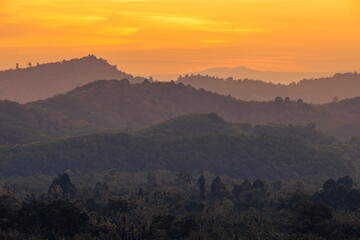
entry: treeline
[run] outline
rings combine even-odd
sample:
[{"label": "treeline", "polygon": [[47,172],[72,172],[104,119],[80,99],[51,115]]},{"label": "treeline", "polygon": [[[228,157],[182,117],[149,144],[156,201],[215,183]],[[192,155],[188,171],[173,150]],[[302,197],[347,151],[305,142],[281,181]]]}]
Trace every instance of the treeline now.
[{"label": "treeline", "polygon": [[112,168],[132,172],[158,170],[187,171],[196,173],[207,171],[217,174],[223,174],[242,178],[259,177],[272,179],[277,177],[288,178],[301,178],[309,176],[320,179],[353,173],[358,154],[354,148],[347,145],[343,146],[332,139],[316,131],[314,127],[310,125],[306,127],[292,126],[287,128],[283,126],[262,127],[228,123],[215,114],[207,115],[190,115],[171,120],[152,128],[132,133],[106,133],[37,143],[0,149],[0,175],[5,176],[28,176],[40,174],[52,175],[69,169],[78,173],[86,173],[90,171],[100,171]]},{"label": "treeline", "polygon": [[187,85],[188,83],[198,89],[203,88],[209,91],[227,95],[229,94],[237,99],[251,101],[270,101],[277,97],[281,97],[284,99],[287,97],[294,100],[301,100],[310,103],[322,104],[348,98],[358,97],[360,89],[360,76],[357,72],[353,73],[336,74],[332,77],[313,79],[305,79],[299,82],[286,85],[282,84],[277,84],[261,81],[262,80],[240,79],[236,80],[230,77],[226,79],[209,76],[197,75],[192,75],[180,76],[176,81]]},{"label": "treeline", "polygon": [[19,199],[13,192],[2,195],[0,199],[0,239],[72,239],[76,240],[89,239],[131,239],[135,240],[154,239],[174,240],[179,239],[197,240],[220,239],[228,240],[245,239],[277,239],[282,240],[293,239],[297,240],[308,239],[358,239],[360,235],[359,203],[360,191],[351,178],[347,176],[335,180],[329,179],[313,192],[303,182],[280,179],[269,181],[258,179],[248,180],[236,179],[225,176],[210,177],[206,174],[196,176],[186,172],[180,172],[164,177],[155,172],[149,172],[139,186],[137,182],[122,188],[116,188],[120,183],[115,181],[119,173],[111,170],[107,181],[98,182],[92,186],[80,187],[74,185],[67,174],[61,174],[53,180],[47,191],[40,195],[29,194],[25,199]]}]

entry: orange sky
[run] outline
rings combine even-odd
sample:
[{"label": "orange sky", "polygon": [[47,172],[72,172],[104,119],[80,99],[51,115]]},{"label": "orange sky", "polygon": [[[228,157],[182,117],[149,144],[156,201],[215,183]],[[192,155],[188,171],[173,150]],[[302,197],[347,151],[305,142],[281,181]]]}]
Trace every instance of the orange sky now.
[{"label": "orange sky", "polygon": [[241,65],[263,70],[286,71],[339,71],[360,69],[360,0],[201,0],[44,0],[0,0],[0,69],[13,68],[18,61],[22,67],[29,62],[43,62],[54,61],[92,54],[108,59],[112,64],[117,64],[119,68],[133,74],[178,73],[197,71],[210,67],[232,67]]}]

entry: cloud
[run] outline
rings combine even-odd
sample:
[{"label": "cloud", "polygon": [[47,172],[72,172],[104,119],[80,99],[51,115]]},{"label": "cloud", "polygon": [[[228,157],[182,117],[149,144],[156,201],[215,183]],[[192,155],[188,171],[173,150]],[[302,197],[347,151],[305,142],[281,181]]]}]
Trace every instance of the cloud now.
[{"label": "cloud", "polygon": [[124,16],[129,18],[135,21],[154,22],[159,25],[169,25],[170,27],[176,25],[182,26],[188,29],[193,29],[201,31],[216,32],[225,32],[223,33],[230,32],[248,32],[248,33],[252,32],[256,33],[257,32],[266,32],[261,29],[240,27],[236,24],[231,22],[211,20],[206,18],[185,16],[181,15],[158,14],[154,14],[145,12],[118,12],[118,15]]},{"label": "cloud", "polygon": [[208,24],[208,21],[205,19],[196,18],[179,16],[175,16],[157,15],[150,15],[145,17],[146,19],[151,20],[160,21],[164,21],[176,24],[189,25],[204,25]]}]

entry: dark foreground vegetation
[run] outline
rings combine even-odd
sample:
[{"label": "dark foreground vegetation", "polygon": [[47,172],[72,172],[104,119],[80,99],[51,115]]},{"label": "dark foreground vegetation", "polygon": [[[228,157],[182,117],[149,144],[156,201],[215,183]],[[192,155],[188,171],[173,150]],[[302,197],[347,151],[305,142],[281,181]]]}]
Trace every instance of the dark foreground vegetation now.
[{"label": "dark foreground vegetation", "polygon": [[150,172],[144,175],[132,176],[132,183],[124,186],[120,179],[123,173],[111,169],[104,175],[104,179],[92,185],[77,187],[71,181],[68,174],[62,174],[55,178],[46,192],[38,195],[30,190],[21,193],[27,197],[20,198],[20,193],[14,193],[10,187],[5,188],[0,199],[0,239],[115,239],[131,239],[135,240],[150,239],[189,239],[193,240],[218,239],[230,240],[241,239],[287,239],[292,240],[319,239],[360,239],[360,220],[359,216],[360,192],[348,175],[337,180],[329,179],[323,183],[296,181],[277,179],[271,181],[256,179],[252,181],[226,177],[213,176],[206,173],[196,176],[186,172],[173,173],[169,172]]}]

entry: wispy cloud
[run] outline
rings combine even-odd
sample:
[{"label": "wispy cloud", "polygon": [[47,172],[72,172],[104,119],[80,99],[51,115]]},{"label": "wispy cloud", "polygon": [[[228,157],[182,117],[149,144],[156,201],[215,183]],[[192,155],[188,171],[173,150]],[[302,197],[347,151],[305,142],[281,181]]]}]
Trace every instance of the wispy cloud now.
[{"label": "wispy cloud", "polygon": [[262,32],[266,32],[262,29],[250,28],[240,27],[236,24],[231,22],[223,21],[212,20],[207,18],[195,17],[180,15],[175,15],[163,14],[159,13],[157,14],[153,13],[141,12],[118,12],[119,15],[134,19],[136,21],[141,20],[147,22],[151,21],[161,25],[180,25],[186,28],[191,28],[202,31],[217,32]]},{"label": "wispy cloud", "polygon": [[208,24],[208,21],[205,19],[196,18],[180,16],[159,15],[158,15],[149,15],[144,17],[149,20],[161,21],[164,21],[176,24],[195,25],[204,25]]}]

